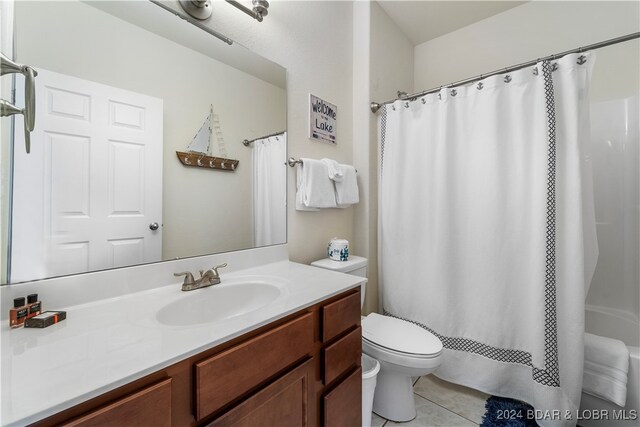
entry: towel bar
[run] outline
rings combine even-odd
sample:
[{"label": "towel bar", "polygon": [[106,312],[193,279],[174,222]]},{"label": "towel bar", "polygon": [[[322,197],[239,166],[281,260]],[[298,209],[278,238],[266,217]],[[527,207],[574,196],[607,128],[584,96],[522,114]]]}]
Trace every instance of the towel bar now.
[{"label": "towel bar", "polygon": [[303,161],[301,160],[297,160],[293,157],[289,157],[288,161],[287,159],[287,164],[291,167],[295,167],[296,164],[303,164]]},{"label": "towel bar", "polygon": [[[293,157],[289,157],[289,158],[286,163],[291,167],[295,167],[296,164],[303,164],[303,161],[300,159],[296,159]],[[358,172],[356,168],[356,173]]]}]

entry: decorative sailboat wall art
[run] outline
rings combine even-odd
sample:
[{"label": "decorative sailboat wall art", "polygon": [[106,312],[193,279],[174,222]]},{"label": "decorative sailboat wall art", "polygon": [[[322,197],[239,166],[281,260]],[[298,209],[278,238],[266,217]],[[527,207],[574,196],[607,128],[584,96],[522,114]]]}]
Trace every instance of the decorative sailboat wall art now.
[{"label": "decorative sailboat wall art", "polygon": [[[213,106],[211,106],[210,111],[203,124],[187,148],[186,152],[176,151],[177,157],[184,166],[196,167],[229,171],[235,171],[240,161],[226,158],[227,154],[218,115],[214,113]],[[214,133],[217,143],[220,156],[211,156],[211,146]]]}]

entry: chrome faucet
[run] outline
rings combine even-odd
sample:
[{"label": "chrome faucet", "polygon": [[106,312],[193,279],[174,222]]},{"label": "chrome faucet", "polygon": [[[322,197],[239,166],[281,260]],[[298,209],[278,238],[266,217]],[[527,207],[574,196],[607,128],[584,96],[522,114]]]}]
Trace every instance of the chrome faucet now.
[{"label": "chrome faucet", "polygon": [[216,266],[206,271],[200,270],[200,277],[196,280],[191,272],[174,273],[175,277],[186,276],[182,285],[182,291],[189,291],[219,284],[221,281],[218,271],[219,268],[227,267],[227,263]]}]

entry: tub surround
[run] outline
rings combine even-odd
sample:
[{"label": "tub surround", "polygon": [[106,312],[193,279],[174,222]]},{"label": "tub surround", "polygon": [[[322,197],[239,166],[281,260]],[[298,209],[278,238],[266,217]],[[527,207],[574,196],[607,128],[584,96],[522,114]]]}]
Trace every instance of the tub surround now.
[{"label": "tub surround", "polygon": [[[637,319],[632,314],[604,307],[587,305],[585,312],[585,328],[587,332],[597,335],[621,340],[626,344],[630,354],[627,381],[627,392],[626,403],[623,408],[610,402],[583,392],[579,410],[587,414],[596,411],[603,411],[611,418],[605,421],[607,426],[632,427],[638,426],[638,417],[640,413],[640,348],[638,344],[638,331],[640,327]],[[578,422],[582,427],[600,427],[603,421],[598,419],[583,419]],[[626,415],[630,419],[613,419],[613,414]]]},{"label": "tub surround", "polygon": [[[3,305],[15,295],[36,292],[40,294],[45,309],[63,309],[67,311],[67,320],[46,329],[26,329],[10,330],[5,314],[2,325],[2,425],[25,425],[59,412],[233,339],[333,296],[359,286],[363,279],[290,262],[286,257],[286,245],[271,247],[111,271],[4,287],[2,291]],[[156,315],[161,308],[185,295],[180,289],[180,281],[172,276],[172,272],[201,269],[222,262],[229,262],[228,272],[221,272],[222,282],[260,276],[272,278],[282,289],[282,296],[269,304],[252,312],[216,322],[183,326],[167,326],[157,320]],[[208,288],[191,292],[207,292]]]}]

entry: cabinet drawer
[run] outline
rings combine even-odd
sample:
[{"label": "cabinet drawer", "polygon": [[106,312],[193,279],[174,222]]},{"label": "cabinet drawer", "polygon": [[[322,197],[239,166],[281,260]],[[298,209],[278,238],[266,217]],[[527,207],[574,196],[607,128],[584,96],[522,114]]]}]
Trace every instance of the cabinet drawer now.
[{"label": "cabinet drawer", "polygon": [[324,385],[328,384],[350,368],[355,366],[360,365],[361,353],[361,328],[359,327],[334,343],[328,346],[323,350],[324,370]]},{"label": "cabinet drawer", "polygon": [[360,291],[350,295],[322,307],[322,340],[326,341],[355,325],[360,321],[361,308]]},{"label": "cabinet drawer", "polygon": [[114,402],[102,408],[96,410],[63,425],[69,427],[88,427],[125,425],[130,426],[171,426],[171,379],[169,378]]},{"label": "cabinet drawer", "polygon": [[272,383],[212,422],[208,427],[216,427],[231,426],[238,427],[277,426],[305,427],[309,424],[307,411],[309,391],[309,372],[311,364],[310,360]]},{"label": "cabinet drawer", "polygon": [[361,397],[362,389],[362,371],[360,367],[350,375],[323,398],[324,410],[324,426],[329,427],[350,427],[362,425]]},{"label": "cabinet drawer", "polygon": [[313,347],[313,313],[308,313],[300,317],[205,360],[195,364],[196,406],[196,417],[199,421],[246,393],[274,375],[308,355],[312,355]]}]

